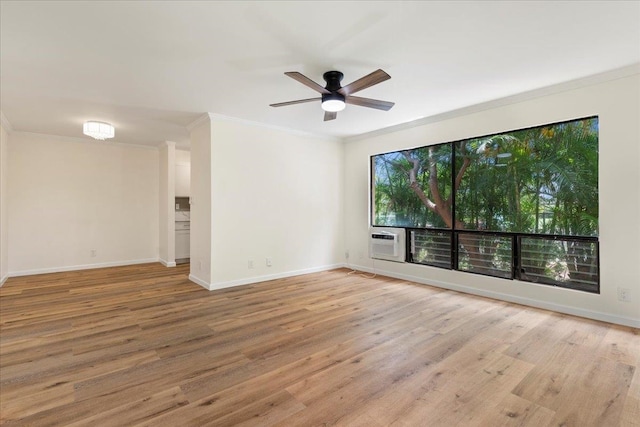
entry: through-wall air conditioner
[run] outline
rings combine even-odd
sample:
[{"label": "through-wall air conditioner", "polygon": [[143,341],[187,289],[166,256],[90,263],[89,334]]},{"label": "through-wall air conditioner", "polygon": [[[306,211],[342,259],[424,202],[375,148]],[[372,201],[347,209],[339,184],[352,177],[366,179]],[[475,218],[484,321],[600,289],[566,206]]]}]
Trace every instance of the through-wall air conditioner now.
[{"label": "through-wall air conditioner", "polygon": [[405,262],[405,254],[406,250],[405,245],[405,229],[398,228],[376,227],[370,229],[369,238],[369,250],[371,258],[399,262]]}]

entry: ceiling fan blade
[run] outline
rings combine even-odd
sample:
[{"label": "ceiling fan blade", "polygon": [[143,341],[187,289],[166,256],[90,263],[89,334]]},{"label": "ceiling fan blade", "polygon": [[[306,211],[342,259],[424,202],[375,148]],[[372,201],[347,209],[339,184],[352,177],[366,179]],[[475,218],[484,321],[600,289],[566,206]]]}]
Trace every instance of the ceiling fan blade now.
[{"label": "ceiling fan blade", "polygon": [[314,90],[322,94],[327,94],[332,93],[326,89],[307,77],[302,74],[298,72],[285,72],[284,74],[292,78]]},{"label": "ceiling fan blade", "polygon": [[319,101],[322,99],[318,97],[319,98],[314,98],[304,99],[292,101],[270,104],[271,107],[279,107],[297,104],[311,102],[315,101]]},{"label": "ceiling fan blade", "polygon": [[387,73],[380,69],[375,71],[341,88],[338,92],[346,96],[387,80],[391,78]]},{"label": "ceiling fan blade", "polygon": [[391,102],[373,99],[353,96],[349,96],[345,98],[345,103],[355,105],[366,107],[373,108],[386,111],[390,110],[396,103]]},{"label": "ceiling fan blade", "polygon": [[333,120],[337,118],[337,112],[333,112],[325,111],[324,117],[324,121],[326,121]]}]

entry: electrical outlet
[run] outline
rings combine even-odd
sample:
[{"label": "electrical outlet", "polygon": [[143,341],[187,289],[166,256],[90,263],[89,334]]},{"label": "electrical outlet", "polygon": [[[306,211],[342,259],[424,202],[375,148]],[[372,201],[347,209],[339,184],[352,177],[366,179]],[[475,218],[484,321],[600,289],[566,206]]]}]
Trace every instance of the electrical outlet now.
[{"label": "electrical outlet", "polygon": [[202,271],[203,267],[202,261],[200,259],[198,262],[198,270],[201,271]]},{"label": "electrical outlet", "polygon": [[248,269],[253,269],[254,267],[254,261],[251,259],[249,259],[248,262]]},{"label": "electrical outlet", "polygon": [[91,249],[90,252],[90,256],[92,257],[96,257],[97,255],[97,250],[95,249]]},{"label": "electrical outlet", "polygon": [[627,288],[622,288],[618,287],[617,290],[618,296],[618,300],[622,302],[630,302],[631,300],[631,290]]},{"label": "electrical outlet", "polygon": [[349,251],[347,251],[349,250],[345,251],[345,259],[349,259]]},{"label": "electrical outlet", "polygon": [[363,251],[359,251],[358,254],[358,259],[362,260],[364,258],[364,254]]},{"label": "electrical outlet", "polygon": [[265,262],[267,267],[271,267],[272,265],[272,259],[268,257],[267,257]]}]

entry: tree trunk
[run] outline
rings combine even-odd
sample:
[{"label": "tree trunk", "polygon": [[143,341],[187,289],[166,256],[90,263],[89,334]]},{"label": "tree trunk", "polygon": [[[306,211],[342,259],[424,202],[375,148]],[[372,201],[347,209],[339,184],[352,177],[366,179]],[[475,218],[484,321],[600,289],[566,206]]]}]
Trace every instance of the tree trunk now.
[{"label": "tree trunk", "polygon": [[[456,230],[465,230],[464,223],[458,220],[453,220],[451,208],[452,198],[461,183],[464,173],[470,165],[471,159],[465,156],[462,166],[456,177],[455,182],[454,189],[449,199],[445,202],[440,194],[436,162],[432,161],[434,152],[430,149],[428,166],[429,174],[429,188],[432,198],[428,197],[420,186],[417,180],[417,175],[420,165],[419,160],[412,158],[409,151],[404,151],[403,154],[407,160],[412,164],[412,168],[409,172],[409,181],[411,190],[415,193],[426,207],[439,215],[448,228],[453,229],[454,221]],[[480,240],[476,239],[471,234],[461,234],[458,239],[459,243],[469,256],[472,267],[471,271],[486,274],[492,274],[495,270],[493,259],[497,250],[497,245],[493,244],[486,247],[481,248],[479,244]]]}]

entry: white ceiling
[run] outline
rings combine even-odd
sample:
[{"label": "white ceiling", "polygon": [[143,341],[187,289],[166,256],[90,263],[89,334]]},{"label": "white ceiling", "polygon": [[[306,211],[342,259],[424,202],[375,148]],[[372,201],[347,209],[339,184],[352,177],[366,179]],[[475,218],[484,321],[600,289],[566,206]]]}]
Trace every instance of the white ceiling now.
[{"label": "white ceiling", "polygon": [[[0,1],[0,84],[1,110],[15,130],[83,138],[80,125],[89,118],[114,123],[117,142],[154,145],[167,139],[188,145],[187,124],[206,112],[322,135],[341,137],[356,135],[499,98],[639,63],[640,59],[640,1],[458,2],[307,2],[73,1],[12,2]],[[268,104],[317,96],[315,92],[282,74],[286,71],[299,71],[323,85],[322,72],[334,69],[345,73],[344,85],[381,67],[393,78],[357,94],[397,103],[389,112],[353,106],[338,114],[338,120],[325,122],[319,102],[274,108]]]}]

